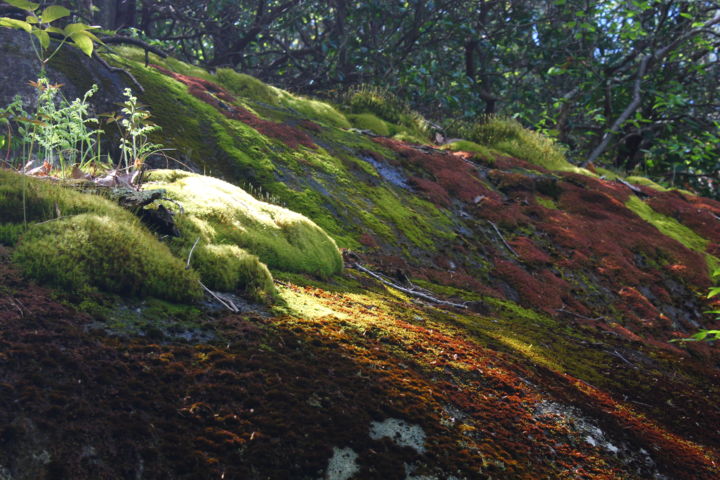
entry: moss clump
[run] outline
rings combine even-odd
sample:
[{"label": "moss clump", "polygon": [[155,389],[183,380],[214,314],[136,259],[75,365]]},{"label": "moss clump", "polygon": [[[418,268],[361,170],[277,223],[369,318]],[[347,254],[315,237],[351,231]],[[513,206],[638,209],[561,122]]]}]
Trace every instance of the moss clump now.
[{"label": "moss clump", "polygon": [[0,170],[0,217],[5,223],[0,228],[3,232],[1,242],[10,244],[14,243],[13,239],[17,239],[18,224],[22,224],[25,220],[29,223],[44,221],[57,217],[58,213],[65,217],[81,213],[93,213],[126,219],[133,219],[132,215],[107,199],[94,195],[80,193],[70,188],[63,188],[49,181],[44,181],[21,175],[9,170]]},{"label": "moss clump", "polygon": [[441,149],[445,150],[471,152],[480,154],[486,161],[494,162],[494,158],[499,152],[492,151],[492,149],[474,142],[466,140],[457,140],[459,141],[452,142],[442,146]]},{"label": "moss clump", "polygon": [[92,214],[80,214],[47,223],[31,226],[19,241],[12,258],[20,266],[24,273],[40,281],[74,292],[83,292],[97,288],[110,292],[134,295],[149,295],[175,301],[193,301],[202,297],[197,275],[194,271],[185,269],[182,261],[172,255],[169,249],[158,241],[136,221],[104,215]]},{"label": "moss clump", "polygon": [[210,244],[197,247],[191,259],[191,265],[201,276],[206,285],[210,288],[222,291],[237,291],[247,298],[270,304],[275,295],[273,279],[266,265],[259,261],[257,257],[234,245],[224,245]]},{"label": "moss clump", "polygon": [[536,195],[535,197],[535,201],[540,205],[546,208],[551,209],[558,209],[558,205],[556,201],[549,197],[548,197],[541,195]]},{"label": "moss clump", "polygon": [[[358,115],[370,114],[385,122],[389,131],[388,136],[395,136],[399,139],[414,141],[422,144],[428,136],[429,128],[427,120],[418,112],[411,110],[409,106],[387,90],[379,87],[362,85],[351,90],[345,94],[343,100],[344,106],[350,113]],[[365,128],[376,131],[369,127],[363,127],[356,125],[360,128]],[[380,136],[384,134],[377,132]]]},{"label": "moss clump", "polygon": [[482,121],[475,123],[457,123],[449,128],[452,134],[465,138],[473,142],[493,148],[512,156],[551,170],[575,172],[591,176],[597,176],[588,170],[574,166],[567,161],[561,148],[551,139],[531,130],[524,128],[517,120],[496,116],[489,116]]},{"label": "moss clump", "polygon": [[352,114],[348,115],[349,119],[356,128],[365,130],[369,130],[378,135],[385,136],[390,136],[390,128],[386,122],[372,113],[362,113],[360,114]]},{"label": "moss clump", "polygon": [[175,243],[176,250],[184,254],[197,236],[203,244],[232,245],[248,251],[257,256],[270,267],[285,271],[308,273],[324,277],[340,272],[342,268],[342,259],[335,243],[322,229],[304,216],[281,207],[259,201],[238,187],[214,178],[173,170],[158,170],[152,172],[150,177],[152,188],[163,188],[167,190],[168,196],[182,204],[187,214],[178,217],[178,222],[184,237]]}]

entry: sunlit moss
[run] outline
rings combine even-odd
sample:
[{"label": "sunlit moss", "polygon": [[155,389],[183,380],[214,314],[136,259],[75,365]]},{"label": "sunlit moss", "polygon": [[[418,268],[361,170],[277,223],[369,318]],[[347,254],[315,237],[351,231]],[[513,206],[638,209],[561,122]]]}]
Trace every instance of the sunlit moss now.
[{"label": "sunlit moss", "polygon": [[349,114],[347,117],[352,123],[354,127],[365,130],[368,130],[378,135],[385,136],[390,136],[390,129],[387,123],[372,113],[361,113],[359,114]]},{"label": "sunlit moss", "polygon": [[175,243],[181,252],[186,251],[198,236],[205,244],[233,245],[251,252],[272,268],[325,276],[339,272],[342,268],[342,259],[334,241],[319,227],[304,216],[284,208],[257,200],[240,188],[218,179],[180,171],[161,170],[152,172],[150,187],[167,189],[168,196],[182,204],[186,214],[178,216],[178,222],[183,231],[183,238]]},{"label": "sunlit moss", "polygon": [[192,270],[186,270],[182,261],[172,255],[169,249],[135,221],[123,217],[92,214],[80,214],[42,224],[32,226],[20,239],[12,258],[22,269],[24,273],[38,280],[70,291],[81,292],[96,288],[110,292],[141,296],[148,295],[176,301],[191,301],[200,298],[201,292],[197,274]]},{"label": "sunlit moss", "polygon": [[657,228],[662,234],[674,239],[684,245],[688,248],[704,255],[710,272],[715,271],[720,265],[720,259],[709,254],[706,251],[709,241],[696,233],[694,231],[672,218],[657,212],[636,196],[631,196],[626,203],[627,207],[634,212],[644,220]]},{"label": "sunlit moss", "polygon": [[536,195],[535,197],[535,201],[540,205],[546,208],[551,209],[558,209],[558,205],[556,201],[549,197],[542,195]]},{"label": "sunlit moss", "polygon": [[264,263],[260,262],[257,257],[234,245],[216,244],[198,246],[191,258],[191,265],[199,274],[209,288],[226,292],[237,292],[248,298],[265,303],[271,303],[275,295],[275,291],[272,276]]},{"label": "sunlit moss", "polygon": [[462,151],[476,153],[480,154],[483,158],[485,160],[489,162],[493,162],[496,155],[499,153],[488,147],[468,140],[458,140],[442,146],[441,149],[455,151]]},{"label": "sunlit moss", "polygon": [[659,191],[668,191],[669,189],[653,181],[648,178],[639,176],[628,176],[626,179],[628,182],[639,185],[647,186]]}]

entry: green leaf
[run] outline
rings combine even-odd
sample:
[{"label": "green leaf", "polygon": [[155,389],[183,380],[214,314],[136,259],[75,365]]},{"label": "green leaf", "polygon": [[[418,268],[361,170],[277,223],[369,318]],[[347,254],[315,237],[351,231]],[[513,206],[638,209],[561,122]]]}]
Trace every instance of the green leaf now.
[{"label": "green leaf", "polygon": [[48,49],[50,42],[50,36],[45,30],[37,28],[33,28],[32,33],[34,35],[37,37],[43,49]]},{"label": "green leaf", "polygon": [[4,2],[12,6],[31,12],[35,10],[39,7],[39,4],[25,0],[4,0]]},{"label": "green leaf", "polygon": [[37,17],[33,15],[28,15],[30,16],[27,16],[25,21],[28,23],[33,24],[38,24],[39,22],[39,21]]},{"label": "green leaf", "polygon": [[76,33],[83,32],[90,29],[94,28],[82,23],[73,23],[66,26],[63,30],[66,36],[71,36]]},{"label": "green leaf", "polygon": [[50,23],[58,19],[63,18],[70,15],[70,11],[65,7],[56,5],[52,5],[44,9],[40,17],[41,23]]},{"label": "green leaf", "polygon": [[711,298],[719,294],[720,294],[720,287],[714,287],[709,290],[709,292],[706,298]]},{"label": "green leaf", "polygon": [[0,17],[0,26],[9,28],[20,29],[25,31],[31,34],[32,26],[28,23],[24,21],[9,18],[5,17]]},{"label": "green leaf", "polygon": [[76,46],[88,56],[91,56],[93,51],[94,45],[93,40],[86,35],[87,32],[82,31],[71,34],[70,37]]},{"label": "green leaf", "polygon": [[57,28],[59,27],[54,27],[50,26],[50,27],[45,28],[45,31],[49,33],[53,33],[66,36],[63,29]]}]

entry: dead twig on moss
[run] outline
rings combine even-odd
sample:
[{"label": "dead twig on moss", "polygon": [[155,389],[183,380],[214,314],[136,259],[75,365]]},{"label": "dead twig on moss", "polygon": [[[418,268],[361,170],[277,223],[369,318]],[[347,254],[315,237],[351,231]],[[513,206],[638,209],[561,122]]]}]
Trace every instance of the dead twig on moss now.
[{"label": "dead twig on moss", "polygon": [[224,299],[218,294],[214,292],[206,286],[201,282],[199,282],[202,288],[216,300],[224,306],[229,310],[234,313],[239,313],[240,310],[233,304],[233,302],[228,299]]},{"label": "dead twig on moss", "polygon": [[384,278],[379,274],[376,273],[357,263],[352,263],[351,267],[363,272],[367,274],[386,285],[390,287],[414,297],[418,298],[440,305],[448,306],[456,308],[466,309],[469,307],[465,304],[462,304],[445,301],[419,291],[414,290],[403,287]]},{"label": "dead twig on moss", "polygon": [[488,220],[488,223],[492,226],[496,233],[503,243],[508,250],[516,257],[518,257],[518,255],[505,239],[503,235],[501,233],[496,225],[496,224],[491,221]]}]

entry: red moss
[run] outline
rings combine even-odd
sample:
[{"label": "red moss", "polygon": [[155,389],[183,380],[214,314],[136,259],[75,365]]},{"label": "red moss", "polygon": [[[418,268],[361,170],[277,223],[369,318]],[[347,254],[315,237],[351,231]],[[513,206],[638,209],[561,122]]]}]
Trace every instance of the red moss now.
[{"label": "red moss", "polygon": [[545,270],[531,274],[519,266],[509,261],[496,259],[493,273],[505,281],[518,292],[520,304],[555,315],[558,309],[564,305],[564,297],[568,296],[571,287],[563,279],[556,277],[550,270]]},{"label": "red moss", "polygon": [[546,253],[536,246],[529,237],[519,236],[512,239],[509,243],[524,263],[535,266],[549,264],[552,262],[552,258]]},{"label": "red moss", "polygon": [[533,178],[527,174],[508,172],[496,169],[492,169],[488,171],[488,177],[497,187],[501,191],[506,192],[518,190],[531,191],[535,191],[535,183]]},{"label": "red moss", "polygon": [[[387,138],[375,137],[374,141],[396,152],[408,168],[420,169],[433,177],[435,182],[452,196],[466,203],[474,205],[484,198],[501,199],[498,195],[484,186],[478,177],[477,167],[463,157],[439,151],[431,152],[421,150],[403,142]],[[441,196],[435,188],[434,197],[442,203],[446,200]]]},{"label": "red moss", "polygon": [[446,207],[450,206],[451,202],[448,192],[436,182],[418,177],[412,176],[408,178],[411,185],[416,188],[419,189],[426,198],[433,203],[439,206]]},{"label": "red moss", "polygon": [[310,120],[304,119],[306,120],[301,120],[299,123],[300,126],[315,133],[319,133],[322,131],[322,127],[316,123]]},{"label": "red moss", "polygon": [[656,211],[679,221],[691,229],[696,233],[712,242],[708,249],[714,252],[720,251],[715,242],[720,242],[720,222],[718,218],[720,214],[720,203],[714,200],[693,196],[688,196],[676,191],[654,192],[653,197],[648,200],[648,204]]},{"label": "red moss", "polygon": [[534,171],[546,174],[551,174],[551,171],[541,166],[516,158],[505,156],[496,156],[495,163],[496,168],[504,170],[522,169],[528,171]]},{"label": "red moss", "polygon": [[294,149],[301,145],[316,150],[317,146],[309,136],[300,129],[287,125],[266,120],[259,117],[242,107],[236,106],[236,99],[228,92],[218,85],[204,79],[175,73],[156,65],[151,65],[156,69],[188,86],[188,92],[192,95],[215,108],[228,118],[240,121],[254,128],[263,135],[280,140],[289,147]]}]

